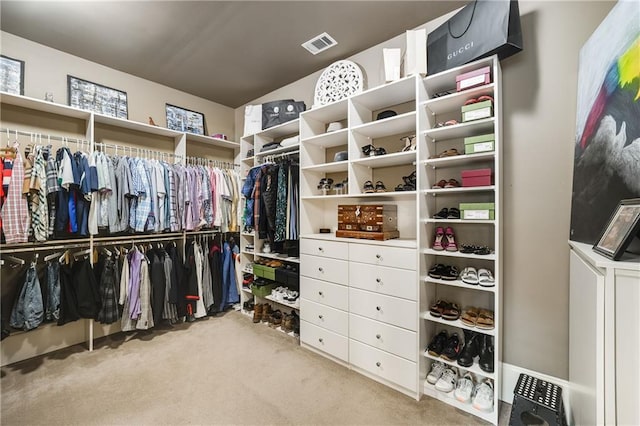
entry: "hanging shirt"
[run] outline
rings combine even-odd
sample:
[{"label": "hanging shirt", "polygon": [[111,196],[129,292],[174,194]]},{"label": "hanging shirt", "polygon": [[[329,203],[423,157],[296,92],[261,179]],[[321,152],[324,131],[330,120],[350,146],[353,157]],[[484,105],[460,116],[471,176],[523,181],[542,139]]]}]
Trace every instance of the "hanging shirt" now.
[{"label": "hanging shirt", "polygon": [[[27,242],[30,223],[30,217],[28,213],[28,208],[27,201],[23,193],[22,188],[24,177],[24,170],[22,158],[19,150],[13,162],[12,177],[9,186],[6,199],[2,209],[2,219],[6,242],[7,244]],[[19,146],[17,142],[14,145],[17,151]]]}]

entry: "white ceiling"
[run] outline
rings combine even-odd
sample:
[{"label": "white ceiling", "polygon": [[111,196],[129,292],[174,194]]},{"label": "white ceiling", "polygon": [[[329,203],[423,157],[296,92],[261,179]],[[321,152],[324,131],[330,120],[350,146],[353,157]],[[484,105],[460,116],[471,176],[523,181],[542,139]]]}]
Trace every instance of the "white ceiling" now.
[{"label": "white ceiling", "polygon": [[[100,64],[187,92],[234,108],[321,69],[332,63],[389,39],[464,5],[466,1],[147,1],[19,1],[1,0],[0,5],[0,26],[2,30]],[[300,44],[325,31],[338,40],[338,45],[315,56],[303,49]]]}]

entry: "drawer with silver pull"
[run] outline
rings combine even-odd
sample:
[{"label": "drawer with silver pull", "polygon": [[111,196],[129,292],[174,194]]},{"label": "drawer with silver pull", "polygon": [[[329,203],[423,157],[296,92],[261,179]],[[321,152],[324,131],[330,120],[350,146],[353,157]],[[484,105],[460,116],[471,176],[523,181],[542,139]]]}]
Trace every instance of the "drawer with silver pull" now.
[{"label": "drawer with silver pull", "polygon": [[348,338],[335,333],[321,327],[316,326],[306,321],[300,321],[300,338],[301,342],[306,344],[344,361],[348,361],[349,349]]},{"label": "drawer with silver pull", "polygon": [[356,262],[350,262],[349,267],[349,286],[379,293],[403,298],[411,300],[417,300],[417,291],[418,285],[416,275],[416,271],[378,266]]},{"label": "drawer with silver pull", "polygon": [[361,290],[349,287],[349,309],[350,313],[354,313],[368,318],[394,325],[413,331],[417,330],[418,313],[416,310],[416,302]]},{"label": "drawer with silver pull", "polygon": [[301,283],[300,288],[300,296],[311,301],[346,311],[348,310],[348,289],[346,286],[339,284],[331,283],[303,276],[300,279]]},{"label": "drawer with silver pull", "polygon": [[349,317],[347,312],[336,309],[310,301],[304,298],[301,298],[300,303],[300,318],[313,324],[335,332],[342,335],[347,336],[349,329]]},{"label": "drawer with silver pull", "polygon": [[349,337],[358,341],[374,347],[394,354],[409,360],[415,362],[417,357],[417,347],[416,332],[411,331],[373,320],[352,314],[349,317]]},{"label": "drawer with silver pull", "polygon": [[414,391],[417,389],[418,376],[417,364],[407,360],[353,340],[349,340],[349,350],[350,364],[360,368],[407,389]]},{"label": "drawer with silver pull", "polygon": [[342,242],[310,239],[304,238],[300,240],[300,253],[303,254],[315,255],[320,256],[346,260],[348,257],[348,243]]},{"label": "drawer with silver pull", "polygon": [[416,249],[393,247],[388,247],[376,245],[354,244],[349,244],[349,260],[358,262],[403,269],[416,270],[418,261],[417,253]]},{"label": "drawer with silver pull", "polygon": [[346,285],[348,278],[348,261],[322,257],[302,254],[300,257],[300,275],[317,279]]}]

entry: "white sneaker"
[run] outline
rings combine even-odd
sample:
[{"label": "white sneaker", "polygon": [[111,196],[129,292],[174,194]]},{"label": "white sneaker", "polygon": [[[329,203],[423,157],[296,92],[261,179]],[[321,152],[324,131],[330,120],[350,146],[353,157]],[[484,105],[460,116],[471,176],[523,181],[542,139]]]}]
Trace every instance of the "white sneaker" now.
[{"label": "white sneaker", "polygon": [[431,370],[427,376],[426,378],[428,383],[434,385],[439,380],[443,373],[445,369],[445,364],[439,361],[434,361],[431,365]]},{"label": "white sneaker", "polygon": [[461,402],[466,403],[470,402],[474,387],[473,376],[468,372],[459,380],[458,380],[454,394],[456,399]]},{"label": "white sneaker", "polygon": [[494,394],[493,383],[490,378],[485,380],[476,387],[476,393],[473,399],[473,407],[481,411],[489,412],[493,410]]},{"label": "white sneaker", "polygon": [[442,375],[435,385],[435,388],[440,391],[446,393],[451,392],[455,387],[456,383],[458,380],[458,372],[457,368],[453,367],[447,367]]}]

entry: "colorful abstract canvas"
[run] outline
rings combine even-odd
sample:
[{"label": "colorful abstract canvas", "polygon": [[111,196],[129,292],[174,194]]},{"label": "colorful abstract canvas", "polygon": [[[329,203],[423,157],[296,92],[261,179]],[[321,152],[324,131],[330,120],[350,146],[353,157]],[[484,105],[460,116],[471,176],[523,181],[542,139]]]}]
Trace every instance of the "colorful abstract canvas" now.
[{"label": "colorful abstract canvas", "polygon": [[577,124],[574,165],[570,240],[593,244],[621,199],[640,197],[640,4],[636,1],[619,1],[585,44],[580,52],[577,97]]}]

